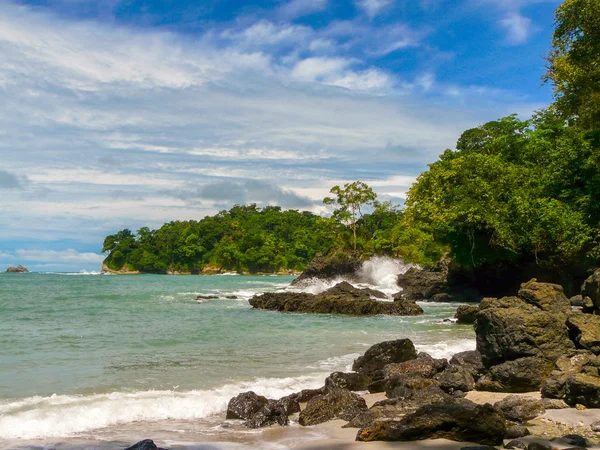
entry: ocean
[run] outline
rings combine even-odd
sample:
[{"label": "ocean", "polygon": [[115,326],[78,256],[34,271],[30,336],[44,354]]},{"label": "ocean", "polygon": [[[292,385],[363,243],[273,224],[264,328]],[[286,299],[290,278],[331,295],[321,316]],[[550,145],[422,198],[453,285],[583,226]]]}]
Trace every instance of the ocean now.
[{"label": "ocean", "polygon": [[[334,284],[317,281],[301,288],[289,286],[294,277],[219,275],[215,276],[103,275],[96,273],[32,273],[24,274],[0,274],[0,449],[94,449],[123,448],[147,437],[173,449],[259,448],[288,449],[290,439],[313,439],[312,431],[297,430],[277,438],[272,430],[245,430],[237,424],[223,421],[228,399],[249,389],[273,399],[307,388],[320,388],[329,372],[349,369],[354,359],[376,342],[409,337],[419,350],[440,358],[475,348],[474,329],[443,320],[454,316],[457,304],[422,303],[425,315],[414,317],[356,317],[283,313],[253,310],[246,301],[257,293],[290,289],[318,292]],[[397,290],[394,279],[409,266],[383,257],[364,264],[362,285],[378,288],[390,294]],[[198,295],[218,297],[196,301]]]}]

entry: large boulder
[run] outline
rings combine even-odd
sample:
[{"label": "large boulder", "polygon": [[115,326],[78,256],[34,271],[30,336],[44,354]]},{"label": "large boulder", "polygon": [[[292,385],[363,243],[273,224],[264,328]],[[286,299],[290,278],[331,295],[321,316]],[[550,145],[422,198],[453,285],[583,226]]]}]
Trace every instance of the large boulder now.
[{"label": "large boulder", "polygon": [[286,426],[289,424],[287,403],[271,400],[262,408],[243,424],[248,428],[252,429],[270,426],[278,423],[281,426]]},{"label": "large boulder", "polygon": [[403,374],[386,380],[385,386],[387,399],[396,399],[402,402],[401,407],[406,410],[414,410],[427,404],[442,402],[447,400],[451,397],[443,391],[436,380],[422,377],[417,374]]},{"label": "large boulder", "polygon": [[400,340],[386,341],[374,345],[367,350],[364,355],[356,359],[353,364],[352,370],[367,376],[373,380],[372,386],[368,388],[373,392],[383,392],[384,368],[387,364],[400,363],[417,358],[417,353],[413,343],[408,339],[398,339]]},{"label": "large boulder", "polygon": [[448,273],[446,268],[435,269],[426,270],[428,269],[411,268],[398,277],[397,283],[402,289],[402,296],[407,299],[418,300],[431,299],[434,295],[443,293],[448,289],[447,280]]},{"label": "large boulder", "polygon": [[545,409],[541,400],[511,395],[495,403],[494,406],[502,411],[506,419],[515,422],[526,422],[535,418],[545,413]]},{"label": "large boulder", "polygon": [[438,439],[442,438],[457,441],[465,441],[488,445],[496,445],[501,444],[506,433],[506,422],[501,411],[488,404],[480,406],[470,402],[461,402],[453,404],[438,404],[425,406],[399,420],[393,421],[377,422],[372,426],[360,430],[357,435],[357,441],[411,441],[427,439]]},{"label": "large boulder", "polygon": [[333,389],[324,395],[315,397],[308,402],[304,410],[301,411],[299,418],[299,425],[306,426],[314,425],[335,419],[341,419],[349,421],[360,413],[368,410],[365,400],[359,395],[344,389]]},{"label": "large boulder", "polygon": [[481,311],[477,316],[477,321],[475,325],[477,348],[486,367],[523,357],[531,357],[535,356],[553,361],[574,347],[568,337],[568,333],[562,316],[549,313],[535,309],[517,308],[489,308]]},{"label": "large boulder", "polygon": [[349,253],[336,251],[332,250],[324,254],[316,255],[305,268],[301,275],[291,283],[294,285],[300,285],[304,282],[313,278],[326,279],[335,279],[343,276],[351,279],[362,266],[363,261],[358,252]]},{"label": "large boulder", "polygon": [[597,269],[591,276],[586,279],[582,286],[582,291],[581,293],[584,298],[589,297],[594,305],[596,309],[600,309],[600,269]]},{"label": "large boulder", "polygon": [[21,265],[19,265],[15,267],[10,267],[5,271],[8,273],[28,273],[29,271],[29,270]]},{"label": "large boulder", "polygon": [[475,383],[473,376],[469,368],[456,365],[450,365],[447,369],[435,376],[434,379],[438,382],[441,389],[445,392],[451,394],[459,392],[468,392],[474,389]]},{"label": "large boulder", "polygon": [[481,354],[476,350],[466,351],[455,354],[450,360],[449,363],[452,366],[459,366],[467,369],[475,381],[476,381],[487,372],[482,360]]},{"label": "large boulder", "polygon": [[595,354],[600,355],[600,316],[581,313],[571,313],[567,319],[566,324],[569,330],[569,334],[577,348],[585,349],[589,350]]},{"label": "large boulder", "polygon": [[534,391],[539,389],[551,373],[553,369],[553,363],[546,359],[534,357],[527,357],[504,362],[491,367],[488,372],[478,380],[476,386],[478,390],[484,391],[507,392],[513,392],[517,393]]},{"label": "large boulder", "polygon": [[249,391],[238,395],[230,400],[227,408],[226,419],[234,419],[247,420],[249,419],[269,403],[269,401],[266,397],[258,395],[252,391]]},{"label": "large boulder", "polygon": [[155,443],[150,439],[147,439],[140,441],[133,445],[125,449],[126,450],[164,450],[164,449],[157,447]]},{"label": "large boulder", "polygon": [[569,376],[565,384],[565,402],[570,405],[573,406],[580,404],[588,408],[600,408],[600,377],[582,373]]},{"label": "large boulder", "polygon": [[559,313],[568,313],[571,309],[571,305],[570,301],[565,295],[562,286],[557,284],[537,282],[536,278],[522,284],[518,292],[518,297],[522,299],[529,304],[535,306],[544,311]]},{"label": "large boulder", "polygon": [[[595,385],[600,385],[600,356],[595,355],[586,350],[577,350],[565,355],[557,360],[555,364],[555,368],[542,386],[541,393],[544,398],[559,399],[563,399],[573,407],[578,403],[588,406],[596,402],[592,399],[579,398],[582,392],[595,392]],[[584,378],[576,378],[582,374]]]},{"label": "large boulder", "polygon": [[346,282],[343,282],[317,295],[295,292],[269,292],[253,297],[249,302],[253,308],[286,312],[318,313],[356,315],[377,315],[381,314],[394,315],[419,315],[423,313],[423,309],[413,301],[405,300],[399,302],[381,301],[374,300],[373,297],[382,297],[383,293],[369,289],[358,289]]}]

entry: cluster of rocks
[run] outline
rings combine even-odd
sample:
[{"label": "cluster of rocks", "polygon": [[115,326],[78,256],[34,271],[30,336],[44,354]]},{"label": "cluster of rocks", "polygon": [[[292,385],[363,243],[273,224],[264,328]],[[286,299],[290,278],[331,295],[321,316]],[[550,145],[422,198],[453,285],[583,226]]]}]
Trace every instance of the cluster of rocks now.
[{"label": "cluster of rocks", "polygon": [[21,265],[19,265],[15,267],[10,267],[5,271],[8,273],[28,273],[29,271],[28,269]]},{"label": "cluster of rocks", "polygon": [[331,280],[342,277],[349,279],[353,279],[362,266],[363,260],[359,252],[343,252],[332,249],[324,254],[319,254],[314,257],[304,269],[302,273],[292,283],[292,285],[301,285],[315,278],[323,280]]},{"label": "cluster of rocks", "polygon": [[356,315],[377,315],[381,314],[411,316],[422,314],[424,310],[413,301],[405,299],[400,296],[395,296],[393,302],[376,300],[388,298],[383,292],[371,289],[361,289],[353,287],[350,283],[344,281],[319,294],[314,294],[299,292],[270,292],[253,297],[249,302],[252,308],[285,312],[320,313]]},{"label": "cluster of rocks", "polygon": [[478,307],[464,305],[457,310],[456,319],[461,323],[474,323],[478,349],[486,372],[476,382],[476,390],[506,392],[524,392],[540,390],[545,398],[563,399],[570,406],[600,407],[600,315],[584,312],[583,307],[574,305],[585,303],[592,305],[591,311],[595,312],[600,304],[600,294],[598,290],[600,275],[599,269],[584,283],[581,296],[570,299],[566,297],[561,286],[555,284],[538,282],[534,279],[522,284],[516,296],[497,298],[485,298]]}]

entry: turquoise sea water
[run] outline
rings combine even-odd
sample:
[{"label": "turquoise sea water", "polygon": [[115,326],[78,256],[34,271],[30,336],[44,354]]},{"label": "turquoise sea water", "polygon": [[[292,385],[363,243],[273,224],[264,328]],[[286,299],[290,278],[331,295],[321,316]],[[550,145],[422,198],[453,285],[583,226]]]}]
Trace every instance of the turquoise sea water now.
[{"label": "turquoise sea water", "polygon": [[[332,315],[289,314],[252,310],[247,301],[253,294],[287,288],[294,277],[207,276],[170,276],[148,275],[116,276],[76,274],[0,274],[0,442],[6,442],[5,448],[68,440],[101,436],[109,430],[134,424],[170,421],[194,421],[215,428],[210,418],[220,418],[230,397],[249,388],[271,397],[285,395],[303,388],[320,386],[328,372],[344,370],[371,345],[384,340],[408,337],[421,349],[443,357],[475,346],[472,328],[441,322],[454,314],[457,305],[424,304],[426,315],[417,317],[348,317]],[[196,302],[196,295],[216,295],[218,299]],[[324,288],[312,286],[308,290]]]}]

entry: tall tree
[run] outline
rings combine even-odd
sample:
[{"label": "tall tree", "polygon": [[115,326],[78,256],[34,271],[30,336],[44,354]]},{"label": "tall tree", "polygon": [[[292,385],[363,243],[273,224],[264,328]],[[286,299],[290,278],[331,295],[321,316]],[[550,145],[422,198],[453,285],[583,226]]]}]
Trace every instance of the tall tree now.
[{"label": "tall tree", "polygon": [[578,123],[588,134],[596,146],[600,146],[600,0],[567,0],[555,11],[555,29],[552,41],[552,49],[547,57],[548,64],[544,80],[553,82],[556,101],[555,106],[565,117]]},{"label": "tall tree", "polygon": [[338,205],[334,211],[333,217],[341,222],[350,226],[353,231],[353,247],[356,251],[357,235],[357,223],[358,219],[363,217],[362,207],[372,205],[376,198],[376,193],[365,183],[360,181],[356,181],[352,183],[346,183],[342,189],[340,186],[334,186],[330,191],[331,194],[335,194],[335,198],[327,197],[323,199],[323,203],[327,205]]}]

